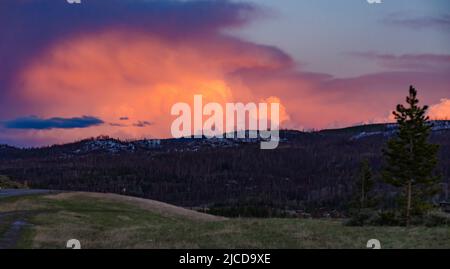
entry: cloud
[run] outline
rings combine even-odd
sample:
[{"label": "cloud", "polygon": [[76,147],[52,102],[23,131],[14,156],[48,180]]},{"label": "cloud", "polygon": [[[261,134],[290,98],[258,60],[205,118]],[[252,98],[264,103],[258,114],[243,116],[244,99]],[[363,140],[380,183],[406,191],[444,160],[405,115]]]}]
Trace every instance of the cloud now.
[{"label": "cloud", "polygon": [[4,105],[17,99],[15,88],[21,88],[16,83],[17,72],[28,65],[29,60],[42,53],[50,46],[59,42],[91,33],[99,33],[113,29],[121,29],[125,32],[134,32],[149,33],[155,36],[174,42],[188,38],[200,38],[214,34],[223,29],[239,27],[258,15],[259,11],[253,4],[227,1],[213,1],[143,0],[93,0],[85,1],[80,5],[69,5],[66,1],[42,0],[31,1],[1,0],[0,8],[0,113],[13,113],[12,108],[6,110]]},{"label": "cloud", "polygon": [[[160,124],[151,126],[153,136],[167,137],[170,133],[170,123],[173,119],[170,113],[171,106],[179,102],[192,103],[194,94],[202,94],[207,102],[216,102],[223,103],[237,101],[257,101],[274,95],[261,89],[251,88],[239,83],[238,75],[240,71],[258,68],[275,71],[292,68],[292,61],[289,56],[276,48],[254,44],[226,36],[215,35],[198,39],[187,39],[174,43],[148,33],[129,33],[113,29],[100,34],[87,34],[82,38],[75,38],[60,42],[51,47],[44,53],[29,61],[29,65],[19,72],[17,80],[21,84],[20,97],[21,103],[30,103],[30,106],[22,106],[22,113],[34,114],[38,112],[25,110],[36,107],[41,115],[52,115],[57,114],[72,115],[80,112],[98,116],[107,122],[114,122],[125,114],[130,119],[157,119]],[[131,124],[129,128],[122,128],[121,137],[132,138],[148,135],[148,128],[132,128]],[[114,128],[103,128],[95,131],[116,137]],[[84,132],[86,136],[97,134]]]},{"label": "cloud", "polygon": [[450,72],[450,55],[446,54],[407,54],[399,55],[389,54],[385,54],[374,52],[358,52],[349,54],[351,55],[369,60],[374,61],[381,66],[387,68],[391,69],[404,70],[409,70],[434,71],[441,72],[445,71]]},{"label": "cloud", "polygon": [[38,130],[61,129],[86,128],[103,124],[103,121],[95,117],[87,116],[71,118],[64,118],[56,117],[47,119],[43,119],[35,116],[31,116],[27,117],[24,117],[4,122],[3,121],[3,126],[8,129],[31,129]]},{"label": "cloud", "polygon": [[[114,123],[116,122],[109,123],[110,126],[115,127],[133,127],[142,128],[150,126],[152,126],[154,123],[147,121],[138,121],[132,124]],[[125,118],[120,118],[121,121],[127,121],[130,119],[127,117],[123,117]]]},{"label": "cloud", "polygon": [[110,126],[115,127],[126,127],[129,125],[118,123],[109,123]]},{"label": "cloud", "polygon": [[138,122],[133,124],[133,126],[141,128],[153,125],[153,123],[146,121],[138,121]]},{"label": "cloud", "polygon": [[450,99],[446,98],[442,98],[444,99],[441,99],[440,103],[430,106],[428,113],[428,115],[431,119],[438,120],[450,120]]},{"label": "cloud", "polygon": [[[435,103],[448,96],[450,81],[449,73],[441,70],[416,70],[395,71],[338,79],[326,74],[316,74],[298,71],[290,57],[276,48],[254,44],[225,36],[215,35],[198,39],[187,39],[174,43],[146,33],[128,33],[113,30],[98,34],[87,34],[82,38],[74,38],[56,44],[30,62],[17,76],[22,86],[20,93],[20,102],[33,104],[29,106],[22,106],[22,113],[46,115],[63,115],[85,114],[96,115],[107,122],[114,122],[125,114],[131,119],[158,119],[158,125],[147,125],[145,129],[131,124],[127,127],[113,126],[103,126],[64,135],[67,141],[100,134],[131,139],[149,136],[170,137],[170,124],[174,119],[170,114],[170,107],[179,102],[192,103],[194,94],[202,94],[205,102],[216,102],[222,104],[229,102],[257,102],[272,97],[279,100],[288,120],[283,122],[282,128],[326,128],[330,126],[345,126],[371,119],[381,118],[403,100],[411,84],[416,85],[425,104]],[[36,106],[38,111],[27,111]]]},{"label": "cloud", "polygon": [[410,28],[415,30],[419,29],[430,28],[442,29],[448,31],[450,28],[450,14],[442,14],[438,16],[414,17],[403,14],[391,14],[384,18],[383,22],[387,24],[401,26]]}]

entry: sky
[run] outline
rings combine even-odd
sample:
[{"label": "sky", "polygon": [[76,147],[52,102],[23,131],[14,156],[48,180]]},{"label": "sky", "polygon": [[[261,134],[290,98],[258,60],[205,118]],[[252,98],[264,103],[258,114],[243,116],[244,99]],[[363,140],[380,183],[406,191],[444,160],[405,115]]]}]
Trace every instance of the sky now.
[{"label": "sky", "polygon": [[280,102],[282,127],[301,130],[344,127],[357,124],[392,121],[391,112],[404,99],[410,84],[417,87],[421,101],[430,106],[429,116],[435,119],[450,119],[450,2],[446,0],[384,0],[382,4],[370,4],[365,0],[235,0],[82,0],[82,4],[69,4],[64,0],[2,0],[0,4],[0,142],[17,146],[38,146],[62,143],[103,135],[125,139],[158,138],[170,137],[170,127],[175,117],[170,114],[171,107],[178,102],[192,103],[194,94],[202,94],[205,102]]}]

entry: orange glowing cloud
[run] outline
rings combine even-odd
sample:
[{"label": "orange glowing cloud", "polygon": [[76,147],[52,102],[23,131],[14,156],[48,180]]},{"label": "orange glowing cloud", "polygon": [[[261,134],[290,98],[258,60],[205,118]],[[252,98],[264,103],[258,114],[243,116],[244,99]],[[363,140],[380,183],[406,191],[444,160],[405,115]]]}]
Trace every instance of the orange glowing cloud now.
[{"label": "orange glowing cloud", "polygon": [[[58,42],[33,59],[21,73],[17,82],[17,98],[32,105],[28,114],[48,118],[56,116],[69,118],[81,115],[91,115],[102,119],[107,124],[85,129],[32,131],[32,136],[46,138],[50,141],[63,142],[104,134],[115,137],[135,139],[145,137],[170,137],[170,126],[175,118],[169,111],[174,104],[181,102],[193,105],[193,95],[202,94],[204,103],[215,102],[223,105],[228,102],[257,103],[262,101],[280,103],[280,115],[281,127],[295,129],[340,127],[386,117],[385,113],[403,100],[412,77],[420,82],[417,88],[434,89],[425,93],[424,103],[441,98],[447,93],[446,82],[449,78],[440,74],[412,73],[383,73],[345,79],[336,79],[327,75],[305,73],[297,71],[290,57],[275,48],[257,45],[221,35],[215,35],[204,38],[191,38],[175,41],[147,33],[113,30],[77,36]],[[446,101],[430,110],[431,115],[446,115]],[[32,107],[37,107],[38,113],[32,111]]]},{"label": "orange glowing cloud", "polygon": [[430,106],[428,113],[428,115],[431,119],[436,120],[449,120],[450,118],[450,99],[445,98],[440,100],[442,101],[438,104],[437,104]]},{"label": "orange glowing cloud", "polygon": [[[51,130],[52,134],[62,134],[68,140],[103,134],[124,138],[157,137],[169,137],[170,127],[174,117],[170,115],[170,108],[177,102],[192,104],[194,94],[202,94],[205,102],[215,102],[223,104],[227,102],[255,102],[268,97],[254,92],[237,80],[228,79],[229,74],[237,70],[253,68],[278,68],[286,64],[284,59],[271,51],[258,46],[244,46],[236,40],[224,38],[210,39],[206,45],[199,41],[171,42],[152,36],[114,31],[99,34],[73,38],[55,45],[33,61],[21,74],[21,88],[20,97],[40,107],[39,116],[48,117],[55,115],[63,117],[70,117],[74,115],[94,115],[109,123],[99,127],[80,130]],[[286,107],[282,106],[282,120],[286,121],[289,117]],[[132,123],[139,121],[153,122],[146,125]],[[269,100],[279,102],[280,98],[272,96]],[[118,120],[124,117],[128,118],[127,122]]]}]

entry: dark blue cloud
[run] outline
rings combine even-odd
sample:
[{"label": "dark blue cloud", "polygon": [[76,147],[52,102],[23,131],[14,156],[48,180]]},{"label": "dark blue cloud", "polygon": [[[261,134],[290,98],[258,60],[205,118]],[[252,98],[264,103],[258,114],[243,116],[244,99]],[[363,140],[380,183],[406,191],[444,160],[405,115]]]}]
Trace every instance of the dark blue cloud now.
[{"label": "dark blue cloud", "polygon": [[70,118],[64,118],[56,117],[47,119],[43,119],[35,116],[30,116],[28,117],[24,117],[4,122],[2,124],[4,128],[11,129],[33,129],[37,130],[60,129],[87,128],[88,127],[100,125],[104,123],[101,119],[95,117],[87,116],[78,117]]}]

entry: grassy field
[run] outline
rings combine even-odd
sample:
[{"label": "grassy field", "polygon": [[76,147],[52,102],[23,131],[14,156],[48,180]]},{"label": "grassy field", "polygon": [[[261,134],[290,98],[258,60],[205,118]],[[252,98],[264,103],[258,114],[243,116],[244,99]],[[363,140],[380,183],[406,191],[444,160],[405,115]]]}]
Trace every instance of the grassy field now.
[{"label": "grassy field", "polygon": [[[421,227],[404,228],[400,227],[344,227],[341,220],[272,219],[226,219],[210,216],[160,203],[114,195],[91,195],[83,193],[9,198],[0,200],[0,239],[8,235],[16,248],[51,248],[60,249],[65,248],[67,240],[74,238],[79,240],[83,248],[255,248],[365,248],[368,240],[374,238],[380,240],[383,248],[450,248],[450,228],[446,227],[431,228]],[[15,238],[10,229],[17,220],[28,223]]]}]

